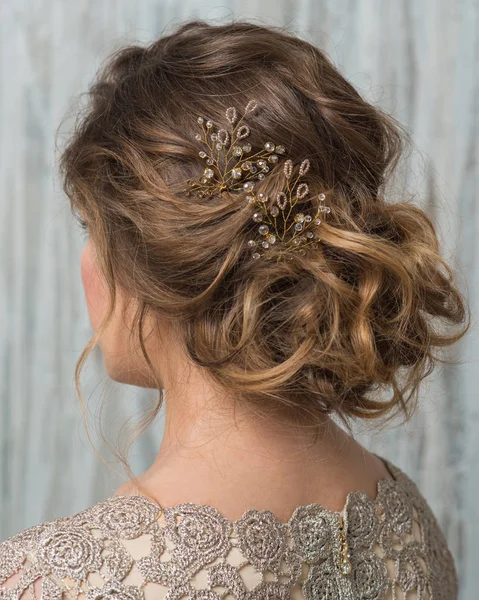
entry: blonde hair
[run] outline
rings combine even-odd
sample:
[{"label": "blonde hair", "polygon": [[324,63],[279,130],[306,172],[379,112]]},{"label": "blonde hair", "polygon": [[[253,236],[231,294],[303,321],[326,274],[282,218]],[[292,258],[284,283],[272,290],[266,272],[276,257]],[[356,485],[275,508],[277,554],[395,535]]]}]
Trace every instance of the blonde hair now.
[{"label": "blonde hair", "polygon": [[[110,311],[76,363],[75,378],[78,394],[80,369],[113,315],[116,285],[138,300],[137,332],[144,356],[161,391],[161,383],[147,354],[141,330],[146,312],[177,322],[191,361],[207,369],[214,382],[229,389],[237,398],[263,414],[287,416],[296,424],[315,426],[325,414],[334,413],[343,419],[391,417],[401,412],[408,419],[415,409],[420,382],[444,359],[434,352],[461,339],[469,327],[467,304],[455,284],[452,269],[441,256],[435,228],[428,216],[407,197],[391,204],[384,189],[396,166],[409,135],[393,117],[364,100],[321,50],[282,29],[241,22],[219,25],[192,20],[143,48],[136,45],[121,48],[109,57],[89,90],[90,102],[61,156],[60,169],[73,211],[88,214],[90,234],[111,295]],[[251,235],[251,207],[225,194],[194,200],[181,193],[181,184],[189,177],[199,178],[204,168],[195,139],[197,115],[206,115],[216,123],[223,122],[227,106],[244,107],[253,96],[263,106],[249,138],[253,145],[269,138],[284,142],[292,159],[310,158],[311,189],[327,191],[331,212],[321,225],[321,244],[312,258],[298,255],[289,262],[253,261],[244,246]],[[459,332],[446,333],[443,325],[466,323]],[[157,416],[163,399],[161,395],[145,426]],[[263,183],[265,187],[276,184],[274,167]],[[381,399],[381,391],[390,388],[391,399]]]}]

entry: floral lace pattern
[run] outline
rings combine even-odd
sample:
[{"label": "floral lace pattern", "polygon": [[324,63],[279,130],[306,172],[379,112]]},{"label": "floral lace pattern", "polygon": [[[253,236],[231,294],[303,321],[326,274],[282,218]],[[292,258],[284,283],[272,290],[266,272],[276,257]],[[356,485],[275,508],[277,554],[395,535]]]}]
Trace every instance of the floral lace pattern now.
[{"label": "floral lace pattern", "polygon": [[[342,513],[333,512],[315,503],[296,507],[288,522],[282,522],[269,510],[248,510],[236,521],[228,520],[213,506],[184,503],[162,509],[153,501],[141,495],[113,496],[70,517],[62,517],[22,531],[0,544],[0,600],[19,600],[25,592],[32,598],[47,600],[178,600],[183,599],[200,600],[356,600],[456,600],[458,587],[455,566],[443,534],[433,513],[413,482],[397,467],[383,459],[394,478],[380,480],[375,500],[362,491],[349,493]],[[341,545],[338,522],[340,513],[344,521],[351,568],[346,574],[340,567]]]}]

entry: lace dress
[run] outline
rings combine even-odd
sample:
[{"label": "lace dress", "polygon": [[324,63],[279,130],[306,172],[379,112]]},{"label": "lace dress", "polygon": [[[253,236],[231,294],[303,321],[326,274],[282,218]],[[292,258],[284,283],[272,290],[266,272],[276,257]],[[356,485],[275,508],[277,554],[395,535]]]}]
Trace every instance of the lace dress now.
[{"label": "lace dress", "polygon": [[270,510],[249,509],[236,521],[227,520],[214,506],[185,503],[160,509],[159,505],[143,495],[112,496],[72,516],[62,517],[24,530],[0,544],[0,599],[39,598],[54,600],[73,598],[81,600],[220,600],[290,600],[411,599],[457,600],[457,580],[455,566],[444,537],[431,510],[413,482],[397,467],[383,459],[393,476],[379,481],[375,500],[361,491],[350,493],[341,512],[327,510],[317,503],[297,506],[287,522],[279,521]]}]

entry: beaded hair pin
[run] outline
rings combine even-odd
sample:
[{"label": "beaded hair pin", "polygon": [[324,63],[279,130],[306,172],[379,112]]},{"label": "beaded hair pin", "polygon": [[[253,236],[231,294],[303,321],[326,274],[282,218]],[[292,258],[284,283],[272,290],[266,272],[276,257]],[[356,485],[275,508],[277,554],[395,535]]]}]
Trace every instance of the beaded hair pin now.
[{"label": "beaded hair pin", "polygon": [[253,221],[260,224],[257,230],[261,240],[249,239],[246,246],[253,249],[252,258],[257,259],[264,255],[269,258],[275,253],[271,250],[277,250],[277,259],[290,258],[289,252],[296,251],[304,255],[307,247],[317,249],[320,238],[317,229],[321,222],[320,215],[330,212],[330,207],[324,205],[325,194],[321,193],[317,196],[319,204],[314,215],[294,210],[299,201],[304,201],[308,197],[309,189],[307,183],[298,181],[309,171],[311,161],[304,159],[301,163],[297,174],[293,176],[295,168],[291,159],[284,161],[283,172],[287,186],[276,195],[272,203],[265,192],[254,192],[255,182],[264,180],[271,167],[277,164],[286,152],[284,145],[266,141],[261,149],[250,154],[253,149],[251,143],[242,141],[250,135],[250,127],[244,123],[245,117],[256,109],[259,103],[250,99],[243,114],[239,118],[235,107],[227,107],[225,115],[230,125],[228,130],[224,128],[215,128],[212,120],[199,116],[196,121],[202,126],[202,133],[195,134],[195,139],[203,144],[203,149],[199,151],[199,156],[207,161],[201,180],[190,182],[189,188],[185,191],[186,195],[195,194],[199,197],[215,195],[225,191],[236,191],[246,193],[245,200],[257,208],[252,217]]}]

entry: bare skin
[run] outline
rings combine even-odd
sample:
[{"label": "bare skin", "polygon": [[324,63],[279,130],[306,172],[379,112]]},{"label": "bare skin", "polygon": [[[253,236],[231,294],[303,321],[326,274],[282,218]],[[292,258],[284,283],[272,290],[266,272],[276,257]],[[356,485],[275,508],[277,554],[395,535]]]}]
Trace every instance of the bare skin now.
[{"label": "bare skin", "polygon": [[[136,478],[142,490],[128,480],[116,490],[114,495],[144,493],[165,507],[182,502],[213,505],[226,517],[232,520],[238,519],[248,508],[269,509],[282,521],[288,520],[296,506],[316,502],[331,510],[341,510],[350,491],[363,490],[373,499],[376,495],[378,481],[391,476],[381,459],[370,453],[331,419],[325,416],[321,434],[313,445],[303,430],[293,428],[290,423],[260,417],[236,403],[229,391],[216,389],[207,372],[189,361],[174,327],[164,322],[160,327],[151,319],[147,333],[147,349],[166,391],[164,435],[157,455],[151,467]],[[146,387],[153,387],[139,349],[128,347],[126,340],[130,325],[119,317],[125,299],[120,293],[117,316],[100,341],[105,367],[109,375],[116,381]],[[82,278],[92,327],[96,329],[106,309],[106,292],[95,262],[91,240],[87,241],[81,256]]]}]

